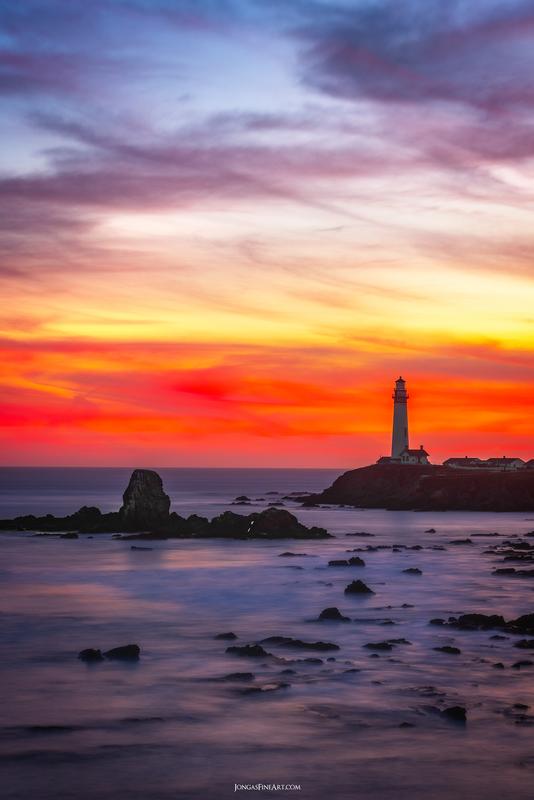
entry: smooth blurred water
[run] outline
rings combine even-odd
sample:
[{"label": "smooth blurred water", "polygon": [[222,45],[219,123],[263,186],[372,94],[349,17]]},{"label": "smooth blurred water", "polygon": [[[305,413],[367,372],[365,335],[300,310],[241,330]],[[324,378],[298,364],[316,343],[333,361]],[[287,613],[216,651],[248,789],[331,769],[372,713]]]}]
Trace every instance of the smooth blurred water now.
[{"label": "smooth blurred water", "polygon": [[[300,542],[166,541],[152,543],[152,551],[132,551],[129,542],[98,536],[67,540],[23,534],[0,534],[1,639],[0,682],[5,697],[0,709],[0,760],[2,795],[10,800],[123,799],[146,800],[216,799],[234,796],[234,783],[297,783],[302,792],[243,792],[240,796],[322,798],[474,800],[531,799],[534,773],[534,669],[515,670],[510,665],[529,654],[513,647],[513,639],[491,640],[492,632],[462,632],[427,625],[430,618],[469,611],[498,612],[509,618],[534,611],[534,583],[490,575],[498,559],[482,552],[500,539],[473,537],[474,545],[451,545],[449,540],[485,531],[518,536],[534,528],[524,514],[384,512],[334,508],[302,509],[286,502],[303,523],[326,526],[336,536],[332,540]],[[208,516],[228,508],[246,513],[265,507],[265,501],[243,510],[228,504],[235,495],[320,488],[321,475],[308,471],[290,476],[287,471],[216,471],[216,486],[206,481],[185,498],[185,474],[163,477],[173,501]],[[225,653],[228,643],[212,637],[231,629],[243,644],[276,634],[338,643],[341,649],[331,655],[266,646],[276,656],[297,662],[290,665],[273,658],[245,659]],[[77,482],[40,475],[42,492],[54,505],[36,511],[70,512],[87,500]],[[136,641],[143,649],[139,663],[83,664],[75,656],[84,647],[107,648]],[[365,568],[330,568],[326,563],[353,548],[394,542],[423,545],[420,551],[362,553]],[[90,478],[97,506],[115,508],[129,471],[108,471]],[[235,671],[253,671],[260,686],[280,679],[291,684],[289,688],[258,695],[241,693],[246,685],[219,680]],[[468,725],[451,724],[433,709],[458,704],[468,707]],[[402,636],[412,643],[373,656],[363,644]],[[353,620],[349,623],[320,623],[314,620],[323,608],[334,605]],[[376,593],[367,597],[344,596],[343,589],[352,578],[362,578]],[[455,657],[433,651],[434,647],[453,643],[463,651]],[[422,577],[402,573],[409,565],[422,568]],[[279,558],[285,550],[309,554],[301,558]],[[320,665],[295,661],[308,656],[321,657]],[[367,539],[344,534],[362,530],[375,534]],[[532,706],[526,713],[513,708],[516,702]],[[9,503],[17,502],[12,484]],[[296,674],[280,675],[289,666]],[[447,550],[428,549],[439,543]],[[505,670],[491,667],[500,660]]]}]

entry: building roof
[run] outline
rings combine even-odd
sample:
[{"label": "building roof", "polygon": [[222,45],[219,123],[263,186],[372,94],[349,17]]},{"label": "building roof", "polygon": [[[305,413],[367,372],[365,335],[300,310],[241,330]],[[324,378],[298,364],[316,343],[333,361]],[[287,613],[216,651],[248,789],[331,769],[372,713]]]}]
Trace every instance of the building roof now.
[{"label": "building roof", "polygon": [[463,464],[482,463],[480,458],[476,457],[470,457],[467,456],[463,457],[451,457],[447,459],[442,463],[447,464],[453,464],[451,463]]},{"label": "building roof", "polygon": [[402,451],[401,455],[405,454],[412,455],[423,456],[427,456],[430,454],[425,450],[424,450],[422,446],[419,448],[406,448]]},{"label": "building roof", "polygon": [[523,459],[516,457],[508,457],[502,456],[504,457],[492,457],[487,459],[487,463],[508,463],[516,461],[524,463]]}]

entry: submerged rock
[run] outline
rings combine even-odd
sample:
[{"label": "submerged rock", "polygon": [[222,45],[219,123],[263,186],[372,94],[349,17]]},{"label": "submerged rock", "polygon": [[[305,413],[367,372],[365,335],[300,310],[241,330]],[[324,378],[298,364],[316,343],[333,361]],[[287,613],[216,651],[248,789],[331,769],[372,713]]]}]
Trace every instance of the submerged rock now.
[{"label": "submerged rock", "polygon": [[222,633],[216,634],[214,638],[218,640],[234,640],[238,638],[236,634],[233,632],[226,632]]},{"label": "submerged rock", "polygon": [[447,645],[443,646],[435,647],[432,649],[435,651],[444,653],[449,654],[455,654],[453,655],[461,654],[461,650],[459,648],[452,646]]},{"label": "submerged rock", "polygon": [[412,567],[410,568],[404,569],[402,572],[406,574],[414,575],[418,575],[419,576],[423,574],[421,569],[420,569],[416,567]]},{"label": "submerged rock", "polygon": [[266,693],[280,690],[290,688],[290,684],[285,682],[274,682],[270,683],[256,686],[251,686],[241,690],[241,693],[247,695],[251,694]]},{"label": "submerged rock", "polygon": [[469,630],[485,630],[495,628],[504,627],[505,621],[501,615],[488,615],[480,613],[468,613],[457,618],[451,617],[447,623],[453,627]]},{"label": "submerged rock", "polygon": [[324,651],[339,650],[339,646],[333,643],[320,641],[318,642],[306,642],[299,639],[295,639],[291,637],[277,636],[271,636],[261,640],[261,644],[281,645],[299,649]]},{"label": "submerged rock", "polygon": [[362,580],[357,580],[352,582],[345,588],[344,593],[347,594],[374,594],[373,590],[370,589]]},{"label": "submerged rock", "polygon": [[162,479],[154,470],[136,469],[132,474],[127,488],[123,496],[123,504],[119,512],[122,523],[127,530],[139,530],[163,527],[169,520],[170,499],[163,489]]},{"label": "submerged rock", "polygon": [[308,557],[308,553],[295,553],[290,551],[286,551],[279,554],[279,557]]},{"label": "submerged rock", "polygon": [[255,679],[255,675],[250,672],[236,672],[225,675],[223,679],[232,681],[236,680],[241,681],[250,681]]},{"label": "submerged rock", "polygon": [[347,617],[342,615],[337,607],[329,607],[322,610],[318,618],[319,621],[325,621],[323,620],[334,621],[340,621],[347,622],[351,620]]}]

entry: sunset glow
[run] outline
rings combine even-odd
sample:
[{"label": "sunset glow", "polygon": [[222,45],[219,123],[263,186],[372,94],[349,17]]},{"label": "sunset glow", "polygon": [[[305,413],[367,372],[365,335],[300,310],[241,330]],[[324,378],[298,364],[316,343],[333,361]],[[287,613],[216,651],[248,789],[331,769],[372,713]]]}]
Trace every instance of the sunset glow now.
[{"label": "sunset glow", "polygon": [[2,464],[193,466],[358,466],[389,451],[393,382],[400,372],[408,380],[412,442],[425,444],[433,462],[462,455],[533,457],[534,206],[534,9],[520,0],[478,3],[376,0],[325,2],[120,0],[88,3],[31,0],[4,4],[1,11],[0,81],[3,109],[0,185],[2,319],[0,325],[2,380],[0,447]]}]

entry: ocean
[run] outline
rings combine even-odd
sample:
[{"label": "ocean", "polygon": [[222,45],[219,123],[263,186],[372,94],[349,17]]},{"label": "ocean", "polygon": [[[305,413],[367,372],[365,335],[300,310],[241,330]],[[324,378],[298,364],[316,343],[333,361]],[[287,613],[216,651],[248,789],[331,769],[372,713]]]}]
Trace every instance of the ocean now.
[{"label": "ocean", "polygon": [[[534,524],[527,514],[396,512],[330,507],[304,508],[289,499],[283,505],[306,524],[326,527],[334,538],[316,541],[167,540],[148,543],[152,550],[131,550],[132,543],[103,534],[71,540],[13,532],[0,533],[1,658],[0,757],[3,796],[8,800],[211,800],[239,796],[347,800],[503,800],[531,800],[534,772],[534,666],[512,667],[529,653],[514,647],[516,637],[494,639],[495,631],[461,631],[429,624],[429,619],[474,611],[501,613],[508,619],[534,611],[533,580],[491,575],[502,560],[487,547],[530,532]],[[160,469],[164,484],[177,513],[213,516],[227,509],[248,514],[291,492],[320,490],[338,474],[332,470]],[[104,511],[119,508],[129,469],[4,469],[0,470],[0,517],[24,513],[70,513],[82,505],[97,505]],[[338,645],[339,651],[299,651],[283,645],[264,644],[269,656],[248,659],[225,652],[230,643],[213,637],[232,630],[238,645],[280,635],[311,642],[326,641]],[[137,642],[141,648],[140,662],[84,664],[76,655],[86,647],[107,648]],[[355,553],[365,560],[365,567],[330,567],[327,562],[369,545],[378,549]],[[336,605],[351,622],[318,622],[320,610]],[[344,595],[345,585],[359,577],[375,592],[365,596]],[[439,710],[456,704],[467,708],[466,725],[449,720]],[[297,789],[234,791],[236,785],[261,784],[301,786]],[[243,493],[254,499],[251,507],[233,507],[232,500]],[[364,647],[396,638],[389,651]],[[462,652],[448,655],[433,648],[450,645]],[[224,677],[237,672],[254,674],[249,680]],[[422,549],[392,549],[396,543]],[[421,576],[403,572],[418,566]],[[472,544],[451,544],[469,537]]]}]

